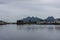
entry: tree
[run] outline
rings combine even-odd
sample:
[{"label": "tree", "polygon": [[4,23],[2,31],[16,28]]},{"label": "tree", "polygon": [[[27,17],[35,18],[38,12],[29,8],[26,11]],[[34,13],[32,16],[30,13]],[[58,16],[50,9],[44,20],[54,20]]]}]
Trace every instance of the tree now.
[{"label": "tree", "polygon": [[23,20],[17,20],[17,24],[23,24],[24,23]]}]

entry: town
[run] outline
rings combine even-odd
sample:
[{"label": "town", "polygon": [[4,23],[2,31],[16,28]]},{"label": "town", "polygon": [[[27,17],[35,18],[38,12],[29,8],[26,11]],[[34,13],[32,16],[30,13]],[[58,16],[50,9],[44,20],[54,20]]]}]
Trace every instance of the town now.
[{"label": "town", "polygon": [[56,19],[52,16],[47,17],[46,19],[42,19],[37,17],[27,17],[20,20],[18,20],[14,23],[13,22],[11,23],[0,20],[0,25],[8,24],[18,24],[16,25],[25,24],[38,24],[45,25],[43,24],[47,25],[51,25],[49,24],[54,25],[60,25],[60,18],[56,18]]}]

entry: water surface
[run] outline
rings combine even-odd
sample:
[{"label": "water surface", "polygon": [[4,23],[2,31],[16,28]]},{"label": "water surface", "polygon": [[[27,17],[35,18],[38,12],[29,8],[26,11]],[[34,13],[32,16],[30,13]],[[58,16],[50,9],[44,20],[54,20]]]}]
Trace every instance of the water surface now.
[{"label": "water surface", "polygon": [[0,40],[60,40],[60,25],[0,25]]}]

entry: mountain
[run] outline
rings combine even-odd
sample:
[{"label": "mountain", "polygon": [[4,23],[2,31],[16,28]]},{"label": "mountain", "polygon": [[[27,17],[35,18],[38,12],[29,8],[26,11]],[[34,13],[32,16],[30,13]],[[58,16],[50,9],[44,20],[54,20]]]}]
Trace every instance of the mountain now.
[{"label": "mountain", "polygon": [[22,20],[27,22],[31,21],[32,22],[36,21],[36,22],[41,20],[43,20],[37,17],[25,17],[27,18],[23,18]]},{"label": "mountain", "polygon": [[53,21],[51,22],[55,21],[55,18],[52,16],[51,16],[46,19],[44,20],[49,21]]}]

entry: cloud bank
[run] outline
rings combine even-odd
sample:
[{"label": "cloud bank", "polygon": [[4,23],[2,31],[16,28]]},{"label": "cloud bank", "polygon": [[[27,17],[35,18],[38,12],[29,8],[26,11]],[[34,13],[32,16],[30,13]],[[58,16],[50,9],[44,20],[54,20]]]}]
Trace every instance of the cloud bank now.
[{"label": "cloud bank", "polygon": [[45,18],[49,16],[54,16],[55,18],[60,17],[60,0],[0,0],[0,20],[9,21],[16,21],[17,19],[21,19],[28,16],[34,16],[42,18]]}]

